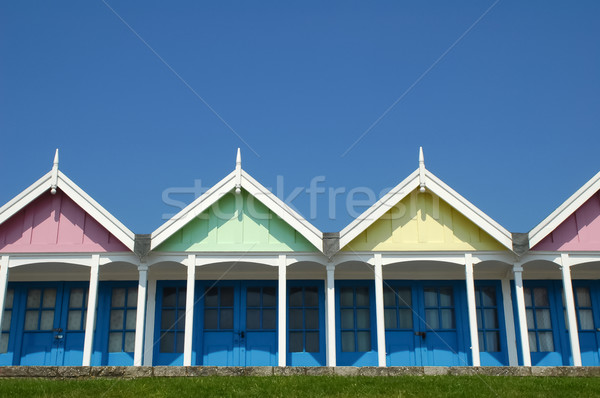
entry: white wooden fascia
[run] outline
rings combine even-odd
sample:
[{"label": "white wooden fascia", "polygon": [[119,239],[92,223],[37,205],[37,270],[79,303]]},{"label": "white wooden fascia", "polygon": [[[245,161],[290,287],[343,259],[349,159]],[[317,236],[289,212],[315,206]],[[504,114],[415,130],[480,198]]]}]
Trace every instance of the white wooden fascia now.
[{"label": "white wooden fascia", "polygon": [[564,202],[545,219],[530,231],[528,235],[529,237],[530,247],[534,247],[536,245],[547,236],[561,224],[593,195],[600,190],[600,171]]},{"label": "white wooden fascia", "polygon": [[4,223],[19,211],[38,197],[47,190],[50,190],[51,185],[50,181],[53,172],[49,172],[39,179],[8,202],[0,208],[0,224]]},{"label": "white wooden fascia", "polygon": [[418,169],[410,175],[404,180],[390,191],[353,221],[340,232],[339,248],[342,249],[344,247],[381,217],[394,206],[397,204],[419,186],[419,169]]},{"label": "white wooden fascia", "polygon": [[437,195],[479,227],[507,248],[512,251],[512,234],[474,205],[465,198],[442,181],[426,169],[427,181],[427,188]]}]

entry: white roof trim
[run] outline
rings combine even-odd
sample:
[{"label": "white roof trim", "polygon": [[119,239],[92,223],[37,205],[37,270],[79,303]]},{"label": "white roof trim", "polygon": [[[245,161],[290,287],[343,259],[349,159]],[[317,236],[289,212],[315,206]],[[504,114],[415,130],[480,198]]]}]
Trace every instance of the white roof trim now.
[{"label": "white roof trim", "polygon": [[51,190],[53,185],[53,177],[56,178],[57,187],[112,234],[130,250],[134,250],[135,235],[97,202],[59,170],[55,172],[51,171],[38,180],[0,208],[0,224],[2,224],[45,192]]},{"label": "white roof trim", "polygon": [[323,251],[323,233],[315,227],[276,196],[242,169],[239,173],[235,170],[161,226],[154,231],[151,236],[151,251],[156,248],[170,237],[228,193],[235,189],[237,184],[241,184],[241,188],[243,188],[297,231],[320,251]]},{"label": "white roof trim", "polygon": [[[512,251],[512,234],[484,213],[470,202],[447,185],[425,168],[424,172],[426,188],[438,196],[503,245]],[[397,204],[415,189],[420,186],[420,173],[418,169],[372,206],[340,232],[340,249],[344,247],[387,212],[391,208]]]},{"label": "white roof trim", "polygon": [[578,190],[545,219],[530,231],[528,235],[530,244],[531,249],[552,232],[591,197],[600,190],[600,171]]}]

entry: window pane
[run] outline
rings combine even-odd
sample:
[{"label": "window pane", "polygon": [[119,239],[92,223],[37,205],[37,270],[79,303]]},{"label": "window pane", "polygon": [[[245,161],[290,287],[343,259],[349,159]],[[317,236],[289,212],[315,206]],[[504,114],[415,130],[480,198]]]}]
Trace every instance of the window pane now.
[{"label": "window pane", "polygon": [[125,295],[126,289],[124,288],[113,288],[112,293],[111,306],[114,307],[124,307],[125,305]]},{"label": "window pane", "polygon": [[233,309],[222,309],[220,312],[220,329],[233,329],[234,325],[233,318]]},{"label": "window pane", "polygon": [[493,331],[489,331],[485,333],[486,336],[487,352],[499,352],[500,350],[500,341],[499,332]]},{"label": "window pane", "polygon": [[249,307],[260,307],[260,288],[254,288],[256,287],[252,288],[248,288],[247,291],[247,297],[246,306]]},{"label": "window pane", "polygon": [[289,348],[290,352],[303,352],[303,346],[304,344],[303,339],[304,337],[302,332],[290,332],[289,335],[290,340],[289,343]]},{"label": "window pane", "polygon": [[396,311],[395,309],[385,309],[384,313],[385,327],[387,329],[393,329],[397,328],[397,324]]},{"label": "window pane", "polygon": [[82,312],[81,310],[70,310],[68,313],[67,329],[70,330],[81,330]]},{"label": "window pane", "polygon": [[55,307],[56,301],[56,294],[57,292],[55,288],[50,288],[52,289],[46,289],[44,290],[43,299],[43,303],[42,303],[44,308],[51,308]]},{"label": "window pane", "polygon": [[384,306],[388,307],[392,307],[396,305],[395,298],[395,293],[391,288],[386,286],[385,288],[384,286]]},{"label": "window pane", "polygon": [[126,311],[126,318],[125,327],[126,329],[135,330],[136,326],[136,316],[137,310],[135,309],[131,309]]},{"label": "window pane", "polygon": [[6,293],[5,304],[5,308],[11,308],[13,307],[14,293],[14,289],[7,289]]},{"label": "window pane", "polygon": [[265,329],[276,329],[277,327],[277,323],[276,310],[274,309],[267,309],[263,310],[263,317],[262,322],[263,320],[262,328]]},{"label": "window pane", "polygon": [[344,329],[353,329],[354,327],[354,310],[352,309],[342,309],[341,312],[341,328]]},{"label": "window pane", "polygon": [[303,321],[303,310],[299,309],[290,309],[289,314],[289,328],[294,329],[302,329],[304,328]]},{"label": "window pane", "polygon": [[441,325],[442,329],[452,329],[455,327],[454,322],[454,310],[452,309],[442,309],[441,312]]},{"label": "window pane", "polygon": [[258,309],[248,309],[247,312],[246,323],[246,327],[249,329],[260,329],[260,310]]},{"label": "window pane", "polygon": [[428,307],[438,307],[437,292],[435,289],[431,288],[425,288],[424,291],[424,296],[425,306]]},{"label": "window pane", "polygon": [[83,307],[83,289],[79,288],[75,288],[77,289],[71,289],[70,293],[69,304],[69,308],[79,308]]},{"label": "window pane", "polygon": [[135,333],[133,332],[127,332],[126,331],[125,336],[124,349],[123,347],[124,352],[134,352],[135,342]]},{"label": "window pane", "polygon": [[434,309],[430,309],[425,311],[427,327],[431,329],[439,329],[439,327],[438,310]]},{"label": "window pane", "polygon": [[[299,307],[303,306],[303,299],[302,295],[303,293],[303,289],[299,287],[291,287],[290,290],[289,305],[292,307]],[[296,351],[291,351],[294,352],[298,352]]]},{"label": "window pane", "polygon": [[476,310],[477,320],[477,325],[478,329],[484,328],[483,327],[483,323],[482,314],[483,310],[482,309],[478,309]]},{"label": "window pane", "polygon": [[540,343],[540,351],[543,352],[550,352],[554,351],[553,338],[552,332],[539,332],[538,335],[539,335]]},{"label": "window pane", "polygon": [[371,351],[371,345],[370,332],[368,331],[359,331],[358,333],[357,331],[358,337],[358,350],[356,351],[362,352],[366,352]]},{"label": "window pane", "polygon": [[484,333],[481,331],[479,331],[478,334],[478,338],[480,350],[483,352],[483,351],[487,351],[484,344],[485,344],[484,339]]},{"label": "window pane", "polygon": [[356,310],[357,322],[357,328],[362,329],[369,329],[370,327],[370,310],[368,309],[358,309]]},{"label": "window pane", "polygon": [[2,326],[1,330],[4,331],[9,331],[12,317],[12,311],[10,310],[5,310],[4,313],[2,321]]},{"label": "window pane", "polygon": [[38,308],[40,307],[41,299],[41,290],[37,289],[30,289],[29,291],[28,289],[27,304],[27,308]]},{"label": "window pane", "polygon": [[413,314],[411,309],[400,309],[399,312],[399,327],[403,329],[412,329],[413,327]]},{"label": "window pane", "polygon": [[218,327],[218,310],[214,309],[206,309],[204,313],[204,328],[207,329],[217,329]]},{"label": "window pane", "polygon": [[127,306],[130,307],[137,307],[137,287],[131,287],[128,289],[127,302]]},{"label": "window pane", "polygon": [[276,288],[272,287],[267,287],[263,288],[263,294],[262,298],[263,300],[262,305],[265,307],[274,307],[277,305],[277,301]]},{"label": "window pane", "polygon": [[399,288],[397,292],[398,296],[398,303],[400,307],[408,307],[412,305],[412,298],[411,289],[407,287],[403,288]]},{"label": "window pane", "polygon": [[579,318],[580,326],[579,326],[581,330],[592,330],[594,329],[594,325],[593,316],[592,310],[586,309],[582,309],[584,310],[579,310]]},{"label": "window pane", "polygon": [[8,352],[9,333],[2,333],[0,336],[0,353],[4,353]]},{"label": "window pane", "polygon": [[[122,310],[111,310],[110,317],[110,329],[112,330],[119,329],[123,329],[124,322],[124,311]],[[163,329],[165,329],[169,328],[171,324],[167,324],[169,325],[165,327],[164,328],[165,320],[164,314],[163,317],[162,321],[163,325]],[[172,311],[166,310],[168,311],[163,311],[163,314],[166,312],[174,313],[174,311]]]},{"label": "window pane", "polygon": [[163,353],[170,353],[175,352],[175,333],[173,332],[166,332],[168,333],[164,333],[161,335],[160,344],[160,352]]},{"label": "window pane", "polygon": [[548,309],[537,309],[536,312],[537,328],[540,329],[551,329],[552,325],[551,327],[550,310]]},{"label": "window pane", "polygon": [[342,351],[345,352],[353,352],[355,351],[355,347],[354,332],[352,331],[341,332],[342,346]]},{"label": "window pane", "polygon": [[233,307],[234,303],[234,291],[233,287],[225,287],[221,288],[221,295],[220,302],[221,306],[228,307]]},{"label": "window pane", "polygon": [[47,311],[42,311],[41,315],[40,324],[40,330],[52,330],[54,327],[54,311],[52,310],[45,310]]},{"label": "window pane", "polygon": [[353,293],[353,289],[348,287],[342,287],[340,293],[340,300],[341,306],[353,306],[354,304]]},{"label": "window pane", "polygon": [[185,307],[186,305],[186,299],[187,289],[185,288],[179,288],[178,295],[178,299],[177,306],[180,307]]},{"label": "window pane", "polygon": [[549,306],[548,296],[546,288],[534,288],[533,295],[534,293],[534,302],[536,306],[536,307],[543,306]]},{"label": "window pane", "polygon": [[319,323],[318,310],[316,309],[308,309],[306,310],[305,311],[305,319],[306,325],[304,326],[308,329],[318,329],[319,327]]},{"label": "window pane", "polygon": [[314,353],[315,352],[319,352],[319,333],[317,332],[306,332],[306,344],[305,351],[308,352]]},{"label": "window pane", "polygon": [[483,306],[491,307],[495,307],[497,305],[496,302],[496,295],[495,288],[493,287],[482,287],[481,290],[483,302]]},{"label": "window pane", "polygon": [[576,293],[577,305],[581,307],[591,307],[591,301],[589,289],[585,287],[577,287],[575,291]]},{"label": "window pane", "polygon": [[175,328],[179,330],[184,330],[185,328],[185,310],[181,309],[180,308],[177,312],[177,317],[175,321],[176,323],[174,327]]},{"label": "window pane", "polygon": [[26,311],[25,318],[24,328],[26,331],[33,330],[37,330],[38,328],[38,320],[39,312],[34,310],[35,311]]},{"label": "window pane", "polygon": [[529,333],[529,339],[530,351],[533,352],[538,352],[537,346],[537,342],[536,333],[531,331]]},{"label": "window pane", "polygon": [[531,309],[526,309],[526,317],[527,321],[528,329],[535,329],[535,325],[533,317],[533,310]]},{"label": "window pane", "polygon": [[365,287],[358,287],[360,288],[356,288],[356,305],[359,306],[369,306],[369,289]]},{"label": "window pane", "polygon": [[495,329],[499,327],[497,319],[497,310],[494,308],[490,309],[485,309],[484,311],[485,323],[485,327],[488,329]]},{"label": "window pane", "polygon": [[[171,329],[175,327],[175,323],[176,311],[174,310],[162,310],[161,317],[161,329]],[[117,327],[121,329],[122,326]],[[112,314],[111,316],[111,322],[112,320]],[[112,327],[112,321],[111,323],[111,329]]]},{"label": "window pane", "polygon": [[176,334],[176,352],[179,353],[183,353],[184,349],[184,333],[182,332],[180,332]]},{"label": "window pane", "polygon": [[108,351],[111,352],[121,352],[122,350],[122,333],[120,332],[109,333]]},{"label": "window pane", "polygon": [[449,307],[453,306],[453,299],[452,288],[440,288],[439,292],[440,294],[440,306]]},{"label": "window pane", "polygon": [[524,292],[525,305],[529,307],[532,306],[531,293],[531,289],[527,288],[523,288]]},{"label": "window pane", "polygon": [[172,287],[168,287],[163,289],[163,306],[166,307],[174,307],[177,305],[176,298],[177,296],[177,292],[176,288]]},{"label": "window pane", "polygon": [[205,291],[205,296],[204,298],[206,307],[217,307],[218,305],[218,289],[216,288],[207,288]]},{"label": "window pane", "polygon": [[318,305],[318,291],[317,287],[306,287],[305,290],[305,306],[313,307],[317,307]]}]

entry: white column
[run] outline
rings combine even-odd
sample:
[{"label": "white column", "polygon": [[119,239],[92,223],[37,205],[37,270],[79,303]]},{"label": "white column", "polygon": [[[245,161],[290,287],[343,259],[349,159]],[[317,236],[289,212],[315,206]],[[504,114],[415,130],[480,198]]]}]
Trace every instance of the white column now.
[{"label": "white column", "polygon": [[154,332],[155,312],[156,290],[157,283],[155,279],[148,280],[146,314],[145,339],[145,346],[143,358],[143,362],[144,366],[152,366],[154,347]]},{"label": "white column", "polygon": [[138,268],[139,275],[138,286],[137,309],[136,314],[136,326],[134,350],[134,366],[142,366],[144,337],[144,328],[146,308],[147,275],[148,271],[148,265],[139,265]]},{"label": "white column", "polygon": [[526,318],[526,310],[524,296],[522,273],[524,269],[519,265],[515,264],[513,268],[515,284],[515,289],[519,322],[519,328],[521,340],[521,349],[523,360],[523,366],[531,366],[531,358],[529,342],[527,319]]},{"label": "white column", "polygon": [[188,255],[187,264],[187,279],[186,302],[184,345],[183,366],[191,366],[192,356],[193,328],[194,310],[194,297],[195,279],[196,259],[195,255]]},{"label": "white column", "polygon": [[85,334],[83,352],[83,357],[82,366],[90,366],[93,346],[94,328],[96,316],[96,312],[98,291],[99,269],[100,256],[97,253],[92,256],[90,267],[90,276],[86,319]]},{"label": "white column", "polygon": [[474,366],[480,366],[480,352],[478,336],[477,318],[474,281],[473,264],[472,253],[465,253],[465,266],[466,286],[467,300],[469,327],[471,344],[472,364]]},{"label": "white column", "polygon": [[286,367],[287,351],[287,342],[286,338],[287,334],[287,295],[286,270],[287,262],[286,255],[279,255],[278,262],[279,277],[278,280],[278,366],[282,367]]},{"label": "white column", "polygon": [[0,258],[0,329],[2,324],[4,312],[8,278],[9,260],[9,256],[5,255]]},{"label": "white column", "polygon": [[510,285],[510,280],[506,278],[501,280],[501,284],[503,301],[505,325],[507,342],[509,366],[518,366],[518,356],[517,351],[515,327],[512,301]]},{"label": "white column", "polygon": [[378,366],[382,367],[386,367],[386,349],[385,332],[384,309],[382,261],[382,257],[381,253],[376,253],[374,256],[374,273],[375,293],[376,315],[376,326],[378,353]]},{"label": "white column", "polygon": [[327,366],[336,366],[336,342],[335,319],[335,283],[334,274],[335,266],[331,265],[327,265],[326,290],[326,331],[327,335],[326,340],[326,356]]},{"label": "white column", "polygon": [[582,362],[580,348],[575,306],[571,277],[570,267],[568,254],[563,253],[561,256],[561,263],[563,287],[565,298],[565,302],[567,314],[569,337],[573,362],[573,366],[582,366]]}]

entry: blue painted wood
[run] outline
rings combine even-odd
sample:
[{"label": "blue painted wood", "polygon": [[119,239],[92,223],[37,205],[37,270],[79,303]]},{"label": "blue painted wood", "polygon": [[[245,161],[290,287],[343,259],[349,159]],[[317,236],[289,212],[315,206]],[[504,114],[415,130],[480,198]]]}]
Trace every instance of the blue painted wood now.
[{"label": "blue painted wood", "polygon": [[[165,306],[164,299],[165,288],[176,289],[178,295],[185,293],[186,281],[157,281],[156,304],[154,341],[154,346],[153,365],[162,365],[183,366],[183,341],[185,320],[182,315],[185,313],[185,299],[182,304],[178,301],[176,306]],[[173,319],[166,320],[163,324],[163,309],[168,307],[176,312]],[[175,337],[171,344],[170,337]]]},{"label": "blue painted wood", "polygon": [[476,280],[475,283],[476,288],[485,287],[493,287],[496,292],[496,305],[498,318],[500,337],[500,351],[495,352],[487,351],[480,345],[480,361],[482,366],[509,366],[508,353],[508,348],[505,323],[505,315],[503,302],[501,282],[497,280]]},{"label": "blue painted wood", "polygon": [[[573,285],[575,296],[575,300],[579,333],[580,350],[582,359],[583,366],[600,366],[600,332],[598,329],[600,326],[600,285],[599,281],[585,280],[574,280]],[[591,301],[591,307],[579,302],[576,291],[579,288],[589,289]],[[581,321],[581,311],[592,309],[593,325],[584,325]]]}]

